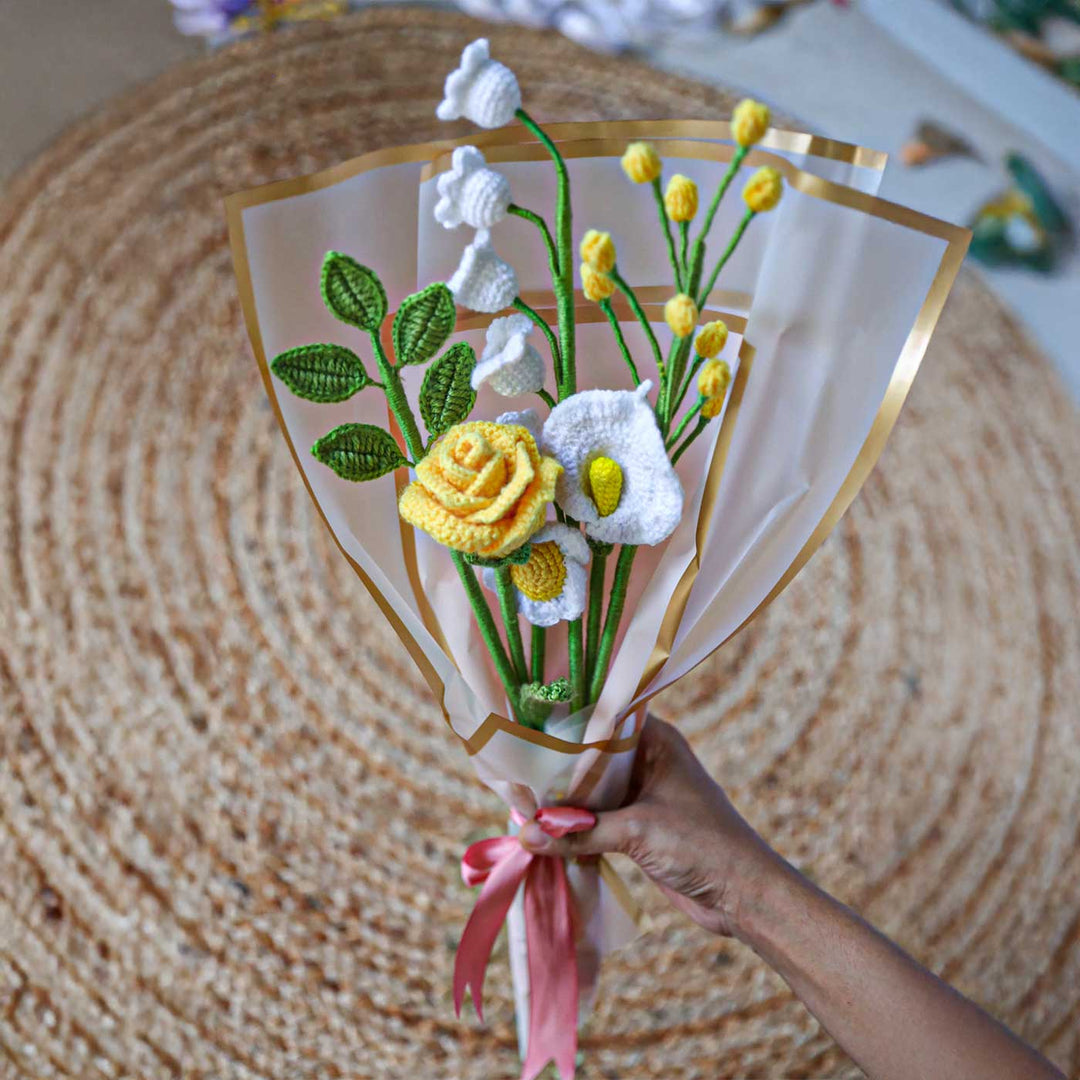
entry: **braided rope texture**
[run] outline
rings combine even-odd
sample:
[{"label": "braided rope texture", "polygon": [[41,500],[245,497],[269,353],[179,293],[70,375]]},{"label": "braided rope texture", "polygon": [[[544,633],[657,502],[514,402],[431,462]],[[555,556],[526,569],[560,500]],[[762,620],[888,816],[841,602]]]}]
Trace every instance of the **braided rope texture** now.
[{"label": "braided rope texture", "polygon": [[[453,949],[472,902],[456,871],[464,842],[504,824],[390,630],[317,519],[277,430],[241,327],[222,212],[223,195],[387,146],[465,130],[433,119],[444,73],[479,32],[520,75],[531,109],[549,119],[727,115],[735,97],[623,62],[588,55],[562,39],[421,10],[380,10],[243,44],[171,72],[75,126],[8,186],[0,211],[0,1077],[493,1078],[517,1075],[507,965],[491,966],[488,1028],[454,1019],[449,994]],[[887,454],[841,526],[787,593],[735,641],[659,701],[757,826],[792,860],[1061,1062],[1080,1069],[1080,624],[1080,426],[1050,368],[981,284],[970,274],[959,281]],[[596,1013],[583,1034],[584,1078],[851,1077],[859,1073],[750,951],[698,931],[631,873],[631,886],[652,917],[648,933],[606,964]]]}]

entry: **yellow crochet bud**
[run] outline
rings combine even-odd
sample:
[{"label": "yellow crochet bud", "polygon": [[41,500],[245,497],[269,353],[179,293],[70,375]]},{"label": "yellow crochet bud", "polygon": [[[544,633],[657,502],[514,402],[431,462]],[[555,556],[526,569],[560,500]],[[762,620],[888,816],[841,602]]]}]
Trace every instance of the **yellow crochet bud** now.
[{"label": "yellow crochet bud", "polygon": [[669,181],[664,198],[665,209],[670,219],[677,222],[687,222],[693,220],[698,208],[698,189],[695,182],[682,174],[675,174]]},{"label": "yellow crochet bud", "polygon": [[629,144],[621,160],[622,167],[629,179],[635,183],[651,183],[660,176],[662,168],[660,158],[652,145],[644,142],[636,142]]},{"label": "yellow crochet bud", "polygon": [[769,109],[766,105],[748,98],[742,100],[736,107],[733,113],[731,122],[732,132],[740,146],[749,147],[759,142],[768,130],[771,118]]},{"label": "yellow crochet bud", "polygon": [[705,419],[712,419],[718,416],[722,410],[725,399],[723,394],[718,396],[709,398],[703,403],[699,416]]},{"label": "yellow crochet bud", "polygon": [[698,376],[697,387],[700,395],[710,400],[718,397],[723,399],[731,382],[731,373],[730,368],[726,361],[711,359],[703,366]]},{"label": "yellow crochet bud", "polygon": [[782,194],[783,186],[781,174],[772,166],[763,166],[755,172],[743,191],[743,198],[750,210],[756,213],[771,211],[779,202]]},{"label": "yellow crochet bud", "polygon": [[725,346],[729,333],[727,325],[721,320],[715,320],[705,324],[697,337],[695,343],[696,354],[710,360],[718,356]]},{"label": "yellow crochet bud", "polygon": [[511,565],[510,570],[511,579],[516,588],[531,601],[552,601],[561,595],[567,574],[565,557],[555,541],[532,544],[529,560],[523,565]]},{"label": "yellow crochet bud", "polygon": [[615,511],[620,501],[623,484],[623,475],[621,467],[612,459],[600,456],[594,459],[589,465],[588,474],[591,495],[601,517],[607,517]]},{"label": "yellow crochet bud", "polygon": [[604,273],[600,273],[587,263],[582,263],[580,267],[580,273],[584,295],[589,300],[598,303],[611,297],[615,290],[614,281]]},{"label": "yellow crochet bud", "polygon": [[616,250],[610,234],[590,228],[581,241],[580,248],[581,259],[593,269],[603,274],[607,274],[614,268],[616,261]]},{"label": "yellow crochet bud", "polygon": [[688,337],[693,331],[698,319],[698,310],[694,301],[689,295],[681,293],[672,297],[666,302],[664,310],[665,318],[669,327],[675,336],[681,338]]}]

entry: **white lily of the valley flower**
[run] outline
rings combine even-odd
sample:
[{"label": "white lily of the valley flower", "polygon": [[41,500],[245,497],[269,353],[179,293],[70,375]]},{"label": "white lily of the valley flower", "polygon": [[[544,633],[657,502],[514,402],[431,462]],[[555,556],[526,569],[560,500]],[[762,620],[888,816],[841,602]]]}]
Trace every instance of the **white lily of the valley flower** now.
[{"label": "white lily of the valley flower", "polygon": [[538,447],[540,446],[542,437],[542,423],[538,413],[535,409],[529,408],[521,411],[508,411],[497,416],[495,422],[499,424],[524,427],[533,437]]},{"label": "white lily of the valley flower", "polygon": [[508,67],[491,59],[488,40],[481,38],[468,45],[463,51],[459,67],[448,75],[444,88],[444,98],[436,110],[438,118],[442,120],[455,120],[463,117],[484,128],[498,128],[510,123],[521,104],[521,93],[516,77]]},{"label": "white lily of the valley flower", "polygon": [[511,305],[518,292],[518,284],[516,274],[512,267],[497,255],[493,248],[488,230],[482,229],[477,232],[473,242],[465,248],[459,266],[447,284],[456,301],[465,307],[478,312],[489,313],[497,312]]},{"label": "white lily of the valley flower", "polygon": [[[598,540],[612,543],[656,545],[668,537],[680,521],[683,503],[682,486],[669,460],[655,417],[647,398],[652,383],[645,381],[635,391],[591,390],[576,393],[558,404],[551,412],[542,431],[543,452],[555,457],[564,468],[557,485],[557,501],[567,515],[584,523],[587,534]],[[615,506],[602,515],[591,489],[592,465],[601,458],[610,472],[617,472],[619,485]]]},{"label": "white lily of the valley flower", "polygon": [[438,176],[437,187],[440,198],[434,209],[434,219],[448,229],[467,224],[477,229],[489,228],[505,218],[511,199],[510,181],[502,174],[487,167],[483,153],[472,145],[455,148],[452,157],[452,169]]},{"label": "white lily of the valley flower", "polygon": [[[510,572],[514,584],[518,610],[532,625],[550,627],[561,621],[570,621],[581,616],[585,608],[590,551],[586,540],[579,531],[563,524],[553,522],[545,526],[530,538],[531,552],[529,562],[522,566],[512,566]],[[494,570],[486,568],[482,572],[485,586],[493,592],[496,587]]]},{"label": "white lily of the valley flower", "polygon": [[485,347],[471,375],[472,389],[478,389],[486,381],[500,396],[516,396],[535,392],[543,388],[545,372],[542,355],[526,340],[534,326],[531,319],[522,313],[493,320],[487,330]]}]

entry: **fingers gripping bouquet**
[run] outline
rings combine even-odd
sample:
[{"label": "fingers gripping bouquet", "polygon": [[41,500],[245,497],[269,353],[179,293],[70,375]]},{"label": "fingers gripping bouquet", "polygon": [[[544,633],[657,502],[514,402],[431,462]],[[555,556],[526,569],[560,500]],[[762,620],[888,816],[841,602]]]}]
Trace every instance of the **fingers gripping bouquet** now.
[{"label": "fingers gripping bouquet", "polygon": [[[724,124],[620,125],[617,152],[608,125],[539,126],[523,108],[517,78],[478,40],[449,76],[437,116],[489,128],[476,145],[436,144],[375,155],[324,175],[235,197],[228,208],[245,312],[273,403],[313,496],[335,537],[409,648],[481,776],[509,805],[514,830],[530,818],[555,835],[590,827],[593,809],[616,806],[623,797],[647,699],[702,660],[787,584],[846,508],[881,450],[963,253],[963,232],[874,199],[880,164],[872,153],[770,130],[768,108],[747,99]],[[578,1014],[591,1000],[601,955],[633,934],[632,903],[610,866],[531,856],[510,835],[472,845],[462,860],[465,880],[482,888],[461,940],[453,981],[457,1008],[469,989],[479,1011],[484,971],[498,931],[508,919],[525,1079],[553,1060],[565,1078],[574,1074]],[[355,239],[355,254],[329,250],[343,233]],[[641,135],[652,127],[675,171]],[[403,256],[400,236],[411,228],[416,250]]]}]

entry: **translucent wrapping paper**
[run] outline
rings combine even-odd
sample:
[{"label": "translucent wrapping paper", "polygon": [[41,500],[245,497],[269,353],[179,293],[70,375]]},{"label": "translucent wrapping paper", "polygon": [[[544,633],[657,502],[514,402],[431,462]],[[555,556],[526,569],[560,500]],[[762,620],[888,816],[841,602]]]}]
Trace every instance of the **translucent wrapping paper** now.
[{"label": "translucent wrapping paper", "polygon": [[[676,464],[686,499],[682,520],[667,542],[638,553],[621,631],[604,691],[594,708],[536,731],[515,724],[448,552],[398,520],[396,502],[408,470],[360,485],[341,479],[310,456],[315,439],[347,420],[389,425],[384,396],[366,392],[338,405],[315,404],[290,395],[268,370],[267,358],[312,340],[357,345],[321,303],[317,282],[324,253],[337,249],[378,270],[393,310],[408,293],[452,275],[466,239],[434,222],[435,182],[456,143],[444,142],[380,150],[318,174],[236,195],[227,207],[244,315],[268,394],[310,494],[338,544],[401,637],[482,780],[525,817],[552,801],[602,809],[621,803],[648,700],[717,649],[785,587],[835,525],[874,465],[904,400],[966,249],[966,231],[876,198],[885,162],[881,154],[800,134],[773,131],[744,161],[734,191],[757,166],[770,163],[783,173],[786,191],[777,209],[756,221],[726,267],[701,319],[722,318],[732,330],[723,354],[735,377],[724,413]],[[611,231],[619,245],[621,274],[633,284],[662,343],[670,339],[661,307],[672,291],[671,274],[648,189],[626,183],[618,159],[629,140],[647,138],[657,146],[666,166],[712,191],[735,152],[726,122],[649,122],[555,124],[548,128],[569,165],[574,196],[575,245],[587,227]],[[577,957],[586,1002],[601,954],[633,933],[628,899],[607,865],[571,867],[571,881],[583,931]],[[510,181],[516,202],[551,218],[556,186],[548,157],[523,128],[514,127],[470,137]],[[632,388],[629,374],[600,308],[577,296],[578,387]],[[494,248],[517,270],[522,298],[556,322],[545,249],[527,222],[509,217],[493,229]],[[616,306],[628,344],[646,378],[650,349],[630,310]],[[486,420],[536,401],[501,398],[484,386],[471,417]],[[528,1009],[519,921],[510,921],[519,1024]],[[460,311],[457,332],[480,352],[489,316]],[[722,203],[712,236],[730,236],[744,209],[733,193]],[[548,669],[565,672],[565,634],[549,641]],[[408,368],[403,375],[414,406],[423,370]]]}]

